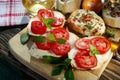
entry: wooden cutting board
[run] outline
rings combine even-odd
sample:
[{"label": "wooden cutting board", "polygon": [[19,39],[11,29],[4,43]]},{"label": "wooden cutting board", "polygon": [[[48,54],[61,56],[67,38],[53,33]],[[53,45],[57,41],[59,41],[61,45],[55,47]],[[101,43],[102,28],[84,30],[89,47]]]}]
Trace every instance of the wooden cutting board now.
[{"label": "wooden cutting board", "polygon": [[[47,79],[50,80],[64,80],[64,74],[62,74],[65,72],[61,72],[63,73],[61,74],[57,76],[51,76],[51,72],[54,66],[43,61],[39,59],[36,59],[30,56],[29,51],[28,45],[29,45],[28,43],[24,45],[23,46],[20,42],[20,35],[28,30],[27,29],[26,27],[25,29],[24,29],[9,40],[9,45],[11,52],[16,59],[17,59],[26,66],[35,72],[41,75]],[[74,69],[75,80],[98,80],[103,72],[110,61],[112,57],[113,53],[110,53],[110,55],[108,61],[105,62],[100,68],[95,70],[83,71]]]}]

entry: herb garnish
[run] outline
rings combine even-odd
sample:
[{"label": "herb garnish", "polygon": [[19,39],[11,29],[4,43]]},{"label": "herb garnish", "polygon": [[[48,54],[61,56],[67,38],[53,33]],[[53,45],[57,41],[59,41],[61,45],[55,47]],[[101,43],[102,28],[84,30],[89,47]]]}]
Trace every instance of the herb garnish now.
[{"label": "herb garnish", "polygon": [[26,32],[27,33],[23,33],[20,37],[20,40],[23,45],[30,39],[30,35]]},{"label": "herb garnish", "polygon": [[99,51],[96,49],[97,48],[92,45],[90,45],[90,56],[95,56],[93,55],[99,54]]},{"label": "herb garnish", "polygon": [[49,34],[49,36],[48,34],[50,42],[56,41],[55,40],[55,38],[53,34]]},{"label": "herb garnish", "polygon": [[48,29],[51,29],[52,28],[51,25],[55,20],[52,18],[47,18],[49,19],[42,18],[42,22],[46,25]]},{"label": "herb garnish", "polygon": [[60,44],[65,44],[66,40],[62,38],[60,38],[56,41]]},{"label": "herb garnish", "polygon": [[50,56],[43,56],[43,59],[47,62],[53,64],[57,64],[54,68],[51,74],[53,76],[59,75],[64,69],[65,71],[64,75],[65,79],[66,80],[74,80],[74,74],[72,70],[72,68],[70,64],[71,63],[71,59],[68,58],[64,59],[56,57]]},{"label": "herb garnish", "polygon": [[104,37],[110,38],[114,38],[115,36],[114,31],[108,30],[107,30],[104,35],[106,36]]},{"label": "herb garnish", "polygon": [[42,43],[46,42],[47,38],[46,40],[46,37],[42,36],[34,36],[33,39],[33,41],[36,41]]}]

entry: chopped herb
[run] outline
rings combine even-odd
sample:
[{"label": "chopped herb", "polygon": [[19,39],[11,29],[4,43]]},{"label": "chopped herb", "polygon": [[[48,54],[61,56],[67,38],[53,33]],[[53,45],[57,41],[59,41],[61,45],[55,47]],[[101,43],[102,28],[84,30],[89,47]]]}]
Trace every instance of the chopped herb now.
[{"label": "chopped herb", "polygon": [[92,22],[90,23],[86,23],[88,24],[84,25],[87,29],[88,27],[88,30],[91,30],[93,27],[93,23]]},{"label": "chopped herb", "polygon": [[110,38],[114,38],[115,36],[114,31],[112,30],[107,30],[104,35],[106,36],[104,37]]}]

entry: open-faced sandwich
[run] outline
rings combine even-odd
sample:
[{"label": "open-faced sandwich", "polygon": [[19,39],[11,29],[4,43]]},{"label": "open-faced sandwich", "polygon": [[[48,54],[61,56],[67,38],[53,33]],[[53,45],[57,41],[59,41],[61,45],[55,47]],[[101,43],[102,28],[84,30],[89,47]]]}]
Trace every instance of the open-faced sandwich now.
[{"label": "open-faced sandwich", "polygon": [[102,35],[105,31],[105,25],[103,19],[94,12],[92,11],[88,11],[83,9],[79,9],[79,10],[74,11],[70,16],[67,21],[69,25],[69,27],[73,29],[75,31],[79,33],[83,34],[87,36],[100,35]]},{"label": "open-faced sandwich", "polygon": [[31,19],[27,27],[28,27],[28,31],[31,36],[35,36],[33,38],[34,44],[32,46],[30,51],[31,55],[37,58],[42,58],[43,55],[50,55],[60,57],[66,56],[68,52],[69,52],[73,45],[75,41],[78,37],[74,34],[70,32],[69,32],[63,28],[63,26],[66,20],[65,19],[64,15],[59,12],[45,9],[40,9],[38,13],[38,17],[34,18]]},{"label": "open-faced sandwich", "polygon": [[103,14],[103,18],[106,24],[107,25],[111,27],[118,28],[120,28],[120,0],[110,0],[105,6],[103,9],[102,14],[103,12],[102,16]]},{"label": "open-faced sandwich", "polygon": [[107,61],[110,55],[111,51],[111,44],[106,38],[98,36],[94,36],[90,37],[86,37],[78,39],[75,43],[75,47],[71,49],[71,50],[68,54],[68,56],[71,60],[72,58],[71,64],[74,68],[79,69],[86,70],[90,69],[94,70],[92,69],[96,69],[100,67],[101,67],[101,65]]}]

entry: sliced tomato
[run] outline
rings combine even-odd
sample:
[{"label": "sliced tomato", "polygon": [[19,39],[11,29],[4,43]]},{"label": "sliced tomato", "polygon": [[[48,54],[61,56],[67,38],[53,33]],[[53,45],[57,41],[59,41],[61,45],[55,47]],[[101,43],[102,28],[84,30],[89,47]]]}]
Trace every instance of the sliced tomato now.
[{"label": "sliced tomato", "polygon": [[77,48],[80,50],[89,50],[90,43],[90,39],[83,38],[81,38],[79,39],[75,42],[76,49]]},{"label": "sliced tomato", "polygon": [[82,50],[78,52],[77,52],[74,58],[75,61],[78,67],[84,69],[90,69],[96,66],[97,66],[97,60],[96,56],[91,56],[89,55],[89,51]]},{"label": "sliced tomato", "polygon": [[100,53],[100,54],[104,54],[110,49],[111,45],[109,41],[105,38],[101,37],[94,37],[93,39],[92,37],[91,44],[95,46]]},{"label": "sliced tomato", "polygon": [[53,27],[58,27],[62,26],[62,25],[64,22],[63,18],[59,18],[55,17],[54,19],[56,20],[50,25]]},{"label": "sliced tomato", "polygon": [[68,40],[69,38],[69,33],[63,28],[57,28],[50,31],[50,33],[54,35],[55,39],[64,38],[62,39]]},{"label": "sliced tomato", "polygon": [[44,34],[46,31],[46,27],[43,22],[42,24],[42,21],[32,21],[31,25],[31,29],[32,33],[37,34]]},{"label": "sliced tomato", "polygon": [[42,9],[39,10],[37,16],[38,14],[39,19],[46,18],[50,18],[54,17],[54,14],[52,10]]},{"label": "sliced tomato", "polygon": [[35,43],[38,49],[47,50],[51,49],[50,48],[50,42],[47,41],[43,43],[35,42]]},{"label": "sliced tomato", "polygon": [[70,50],[70,45],[67,41],[65,44],[60,44],[55,41],[51,43],[50,46],[50,50],[57,55],[62,56],[66,56]]}]

